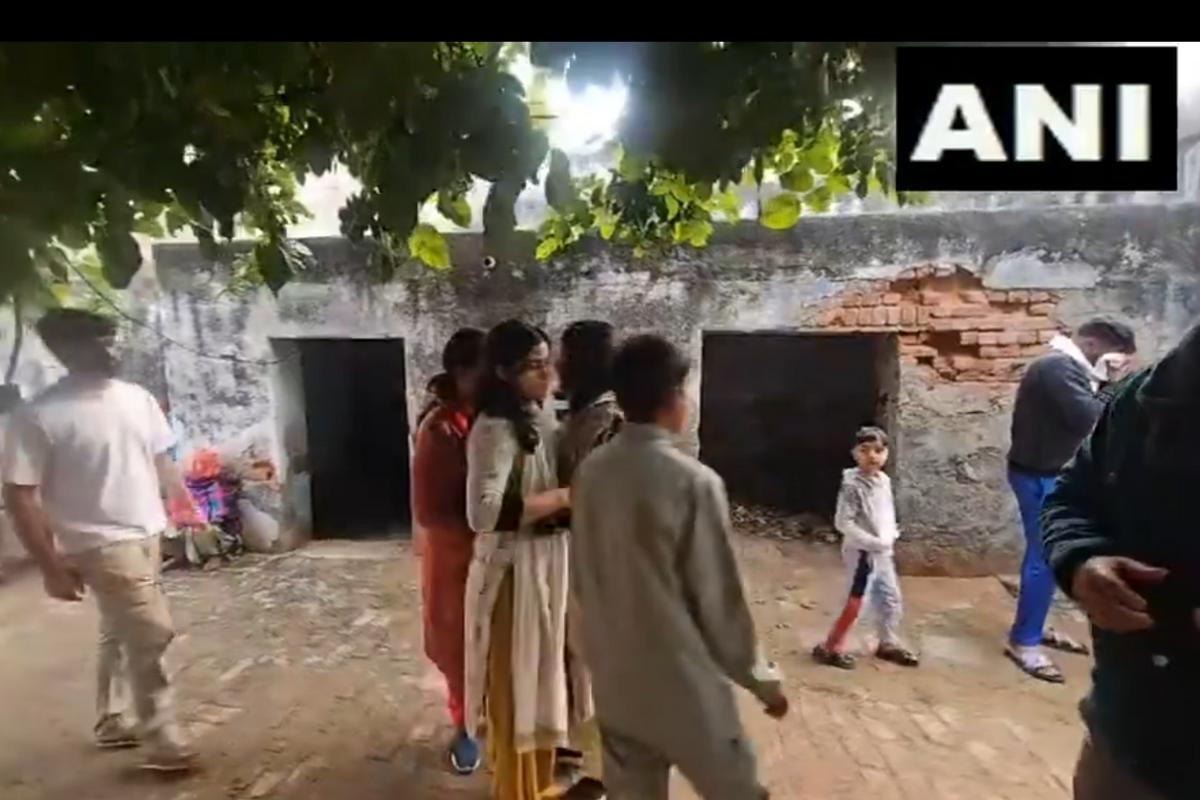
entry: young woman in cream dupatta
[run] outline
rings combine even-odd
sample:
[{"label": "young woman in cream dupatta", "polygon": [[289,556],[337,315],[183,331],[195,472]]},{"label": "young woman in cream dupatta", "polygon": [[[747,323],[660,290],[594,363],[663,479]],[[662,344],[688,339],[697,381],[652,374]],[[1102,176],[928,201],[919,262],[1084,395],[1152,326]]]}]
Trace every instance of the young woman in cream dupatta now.
[{"label": "young woman in cream dupatta", "polygon": [[552,521],[569,508],[568,491],[557,486],[554,417],[541,407],[551,388],[553,371],[546,334],[519,321],[507,321],[490,331],[485,343],[485,371],[479,401],[480,412],[468,440],[467,515],[477,536],[467,584],[466,657],[466,721],[468,734],[475,735],[484,712],[488,718],[487,749],[492,771],[492,800],[535,800],[554,785],[554,753],[568,742],[568,702],[565,660],[569,556],[567,534]]}]

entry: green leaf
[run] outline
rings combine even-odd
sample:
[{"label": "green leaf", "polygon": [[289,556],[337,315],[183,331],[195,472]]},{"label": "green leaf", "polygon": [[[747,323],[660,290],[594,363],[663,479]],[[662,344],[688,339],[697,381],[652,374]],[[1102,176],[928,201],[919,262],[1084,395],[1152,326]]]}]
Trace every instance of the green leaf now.
[{"label": "green leaf", "polygon": [[634,156],[625,151],[620,158],[617,172],[621,178],[630,182],[635,181],[641,178],[646,168],[647,164],[645,159]]},{"label": "green leaf", "polygon": [[545,182],[545,194],[548,205],[560,213],[568,213],[577,198],[571,178],[569,161],[565,153],[557,148],[551,151],[549,170]]},{"label": "green leaf", "polygon": [[827,186],[820,186],[805,196],[805,201],[813,211],[820,212],[828,211],[832,202],[832,194]]},{"label": "green leaf", "polygon": [[543,261],[547,260],[562,248],[560,240],[552,236],[544,239],[537,246],[535,255],[538,260]]},{"label": "green leaf", "polygon": [[444,217],[460,227],[467,227],[471,224],[472,214],[470,206],[464,194],[453,191],[443,190],[438,193],[437,206],[438,212]]},{"label": "green leaf", "polygon": [[253,265],[260,276],[273,293],[277,294],[292,277],[292,271],[289,266],[287,258],[281,246],[269,241],[263,241],[256,244],[253,253]]},{"label": "green leaf", "polygon": [[741,199],[735,191],[731,190],[726,190],[716,197],[716,207],[725,217],[730,222],[738,222],[741,218]]},{"label": "green leaf", "polygon": [[909,205],[919,205],[928,204],[932,198],[932,194],[924,191],[898,191],[897,196],[898,204],[902,206]]},{"label": "green leaf", "polygon": [[674,220],[678,215],[680,208],[680,202],[671,194],[666,194],[664,198],[667,208],[667,218],[670,220]]},{"label": "green leaf", "polygon": [[763,224],[767,227],[778,230],[788,229],[796,223],[801,214],[801,200],[796,194],[784,193],[770,198],[765,205],[762,217]]},{"label": "green leaf", "polygon": [[413,256],[432,268],[441,270],[448,269],[451,265],[449,247],[445,237],[431,225],[423,223],[414,228],[408,239],[408,249]]},{"label": "green leaf", "polygon": [[780,183],[783,188],[792,191],[803,193],[811,190],[814,184],[814,179],[811,170],[805,165],[799,165],[780,176]]},{"label": "green leaf", "polygon": [[106,235],[97,242],[97,248],[103,267],[103,274],[108,283],[116,288],[122,289],[127,287],[142,264],[141,252],[135,239],[130,234],[118,232]]},{"label": "green leaf", "polygon": [[72,291],[69,284],[61,283],[51,284],[49,288],[51,294],[60,306],[66,304],[71,299]]},{"label": "green leaf", "polygon": [[70,276],[70,260],[66,253],[58,246],[51,244],[38,254],[42,264],[56,281],[64,283],[68,281]]},{"label": "green leaf", "polygon": [[614,233],[622,215],[618,212],[614,212],[608,208],[602,208],[597,210],[595,217],[595,223],[603,240],[610,240]]},{"label": "green leaf", "polygon": [[836,135],[826,127],[804,153],[803,162],[815,172],[821,175],[826,175],[833,171],[836,165],[836,152],[838,143]]},{"label": "green leaf", "polygon": [[805,162],[811,170],[821,175],[825,175],[831,172],[834,167],[834,162],[831,154],[826,150],[815,150],[810,152],[806,155]]},{"label": "green leaf", "polygon": [[175,205],[171,205],[166,209],[165,216],[165,226],[168,233],[172,236],[176,235],[179,231],[188,226],[189,222],[189,218],[182,208]]},{"label": "green leaf", "polygon": [[828,175],[825,184],[833,197],[836,197],[848,193],[851,189],[849,181],[844,175],[838,174]]},{"label": "green leaf", "polygon": [[674,237],[676,242],[686,242],[695,247],[702,247],[706,245],[713,231],[713,226],[710,221],[702,219],[691,219],[676,223]]},{"label": "green leaf", "polygon": [[387,191],[380,194],[377,201],[380,221],[389,232],[401,239],[408,236],[413,230],[417,222],[420,203],[407,192],[393,191]]},{"label": "green leaf", "polygon": [[133,231],[152,238],[159,239],[165,238],[165,232],[163,227],[157,218],[152,218],[144,216],[134,220],[132,227]]}]

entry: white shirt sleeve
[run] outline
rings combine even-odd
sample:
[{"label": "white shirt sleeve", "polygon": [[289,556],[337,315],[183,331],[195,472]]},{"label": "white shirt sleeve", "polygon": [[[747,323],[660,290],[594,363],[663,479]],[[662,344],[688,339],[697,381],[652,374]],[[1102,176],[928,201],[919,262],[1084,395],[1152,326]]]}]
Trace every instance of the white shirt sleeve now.
[{"label": "white shirt sleeve", "polygon": [[26,486],[41,486],[48,463],[51,449],[49,440],[29,406],[14,411],[9,427],[2,459],[2,470],[4,483]]}]

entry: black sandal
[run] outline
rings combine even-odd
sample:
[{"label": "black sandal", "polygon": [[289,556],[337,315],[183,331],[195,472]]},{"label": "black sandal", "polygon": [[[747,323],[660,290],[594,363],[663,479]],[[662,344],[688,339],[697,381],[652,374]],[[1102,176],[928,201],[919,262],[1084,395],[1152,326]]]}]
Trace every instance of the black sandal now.
[{"label": "black sandal", "polygon": [[851,670],[855,668],[856,662],[853,656],[847,653],[835,651],[826,648],[824,644],[820,644],[815,647],[812,652],[812,657],[817,663],[846,670]]},{"label": "black sandal", "polygon": [[915,667],[919,665],[920,661],[918,656],[910,650],[901,646],[895,645],[880,645],[876,651],[876,657],[882,660],[902,666],[907,667]]}]

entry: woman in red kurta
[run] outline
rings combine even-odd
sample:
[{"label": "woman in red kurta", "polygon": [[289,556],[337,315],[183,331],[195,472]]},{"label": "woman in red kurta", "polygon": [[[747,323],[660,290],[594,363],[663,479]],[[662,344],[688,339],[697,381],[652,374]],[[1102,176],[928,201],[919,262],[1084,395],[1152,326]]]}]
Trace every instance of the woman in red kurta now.
[{"label": "woman in red kurta", "polygon": [[422,595],[425,651],[444,676],[447,684],[449,711],[457,731],[448,751],[451,765],[459,774],[471,774],[480,763],[478,744],[466,734],[463,715],[464,655],[464,599],[466,579],[473,552],[473,535],[466,518],[465,484],[467,475],[466,442],[472,419],[474,394],[479,375],[484,332],[473,329],[461,329],[452,336],[443,351],[443,372],[431,382],[434,398],[419,418],[413,468],[413,501],[416,520],[422,539]]}]

